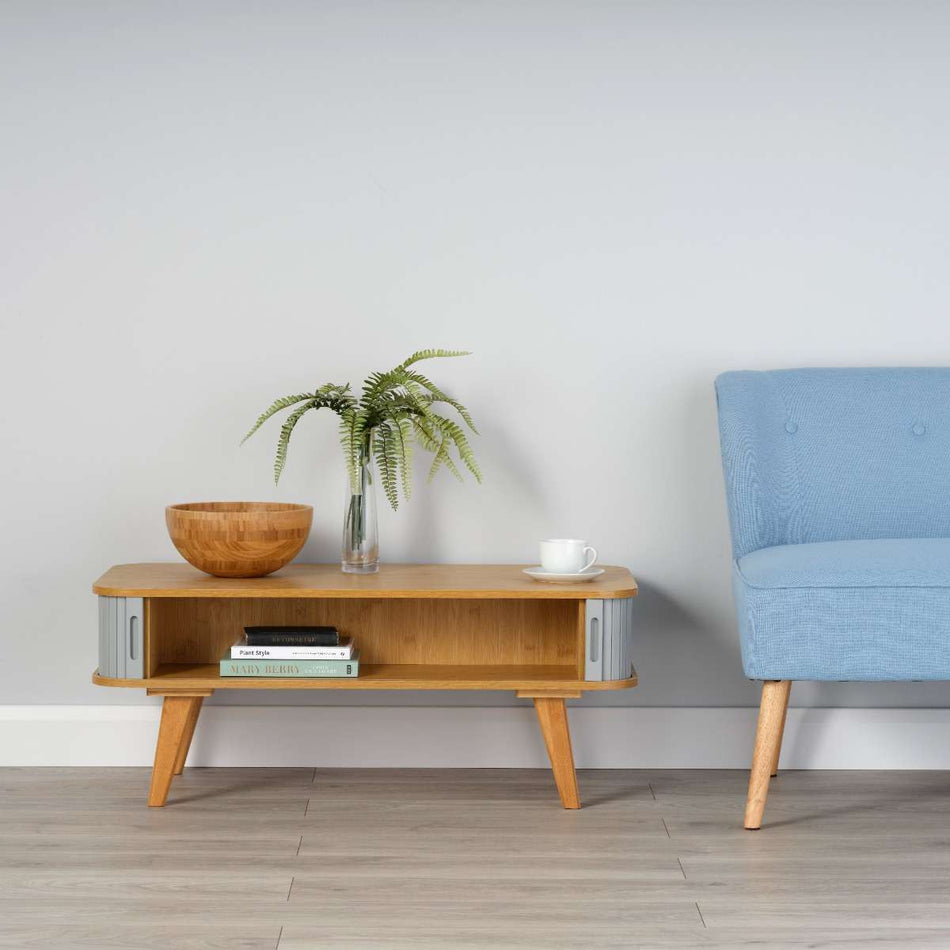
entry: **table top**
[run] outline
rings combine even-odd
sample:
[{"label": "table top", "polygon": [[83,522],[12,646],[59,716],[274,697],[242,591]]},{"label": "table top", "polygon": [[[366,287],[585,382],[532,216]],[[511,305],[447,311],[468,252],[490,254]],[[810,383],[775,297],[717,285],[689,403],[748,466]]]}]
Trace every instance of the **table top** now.
[{"label": "table top", "polygon": [[339,598],[566,599],[573,600],[627,598],[637,595],[637,582],[626,568],[601,565],[605,572],[593,581],[566,585],[537,582],[522,573],[523,565],[385,564],[377,574],[361,575],[343,573],[339,564],[291,564],[266,577],[245,579],[219,578],[205,574],[185,562],[116,565],[94,582],[93,593],[107,596],[202,598]]}]

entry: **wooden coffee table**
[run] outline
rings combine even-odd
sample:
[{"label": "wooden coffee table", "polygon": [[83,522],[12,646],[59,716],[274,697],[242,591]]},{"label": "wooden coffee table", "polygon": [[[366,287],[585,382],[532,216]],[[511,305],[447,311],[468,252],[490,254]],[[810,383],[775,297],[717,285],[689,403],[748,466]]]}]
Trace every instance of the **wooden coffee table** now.
[{"label": "wooden coffee table", "polygon": [[[587,691],[626,689],[638,683],[631,660],[632,604],[638,585],[626,568],[610,567],[595,581],[574,585],[541,584],[526,577],[519,566],[469,565],[385,565],[377,575],[344,575],[338,565],[293,564],[265,578],[216,579],[182,563],[124,564],[110,569],[92,587],[100,597],[100,665],[92,681],[101,686],[140,688],[164,698],[148,802],[149,806],[164,806],[173,776],[182,772],[204,698],[219,689],[315,690],[506,690],[533,700],[563,807],[580,808],[565,703]],[[220,677],[218,662],[246,625],[329,624],[354,637],[360,652],[360,677],[333,679]]]}]

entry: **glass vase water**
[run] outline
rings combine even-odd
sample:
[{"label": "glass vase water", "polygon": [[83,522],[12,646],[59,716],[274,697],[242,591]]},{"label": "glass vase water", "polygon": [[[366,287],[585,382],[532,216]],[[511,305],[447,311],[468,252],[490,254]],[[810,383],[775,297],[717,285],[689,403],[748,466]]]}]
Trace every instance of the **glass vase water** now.
[{"label": "glass vase water", "polygon": [[379,568],[379,554],[374,462],[368,447],[361,447],[356,462],[355,480],[347,476],[346,506],[344,519],[342,553],[342,571],[348,573],[376,573]]}]

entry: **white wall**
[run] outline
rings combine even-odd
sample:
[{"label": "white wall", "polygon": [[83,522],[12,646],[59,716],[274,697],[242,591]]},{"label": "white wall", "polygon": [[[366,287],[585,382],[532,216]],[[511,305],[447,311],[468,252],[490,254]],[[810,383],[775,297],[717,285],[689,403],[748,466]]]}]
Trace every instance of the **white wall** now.
[{"label": "white wall", "polygon": [[[948,37],[950,6],[931,3],[293,2],[5,3],[0,8],[0,188],[2,639],[0,702],[15,704],[148,703],[140,694],[92,688],[96,643],[92,580],[111,563],[177,558],[163,527],[165,503],[222,497],[311,501],[317,516],[305,560],[337,558],[343,478],[332,418],[308,418],[299,426],[284,479],[276,490],[269,475],[276,425],[239,450],[240,435],[274,396],[388,367],[419,346],[467,347],[475,357],[431,366],[432,375],[468,403],[481,427],[485,485],[422,484],[410,505],[380,520],[386,561],[531,561],[540,535],[587,536],[606,562],[629,565],[641,582],[638,691],[585,700],[586,705],[742,706],[756,703],[756,688],[741,676],[728,583],[729,553],[711,380],[723,369],[805,365],[948,364]],[[948,685],[796,686],[798,705],[947,706]],[[313,696],[315,703],[511,703],[505,696]]]}]

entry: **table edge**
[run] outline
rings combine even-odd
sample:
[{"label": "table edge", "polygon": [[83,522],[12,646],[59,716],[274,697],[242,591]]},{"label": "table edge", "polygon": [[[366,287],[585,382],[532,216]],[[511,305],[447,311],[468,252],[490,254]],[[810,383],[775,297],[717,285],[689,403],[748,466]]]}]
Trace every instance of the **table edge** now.
[{"label": "table edge", "polygon": [[[536,582],[537,589],[512,590],[495,588],[424,588],[414,589],[392,588],[387,589],[333,588],[326,589],[305,587],[293,588],[255,587],[253,582],[264,578],[251,578],[243,581],[250,586],[233,588],[120,586],[103,584],[107,571],[92,584],[92,593],[101,596],[158,598],[271,599],[466,599],[563,600],[618,599],[638,596],[638,584],[626,568],[619,568],[627,572],[629,583],[606,590],[598,586],[598,580],[575,585],[559,585]],[[521,567],[521,565],[496,565],[500,567]],[[114,565],[111,569],[136,565]],[[472,565],[456,565],[464,568]],[[214,583],[209,575],[208,583]]]}]

